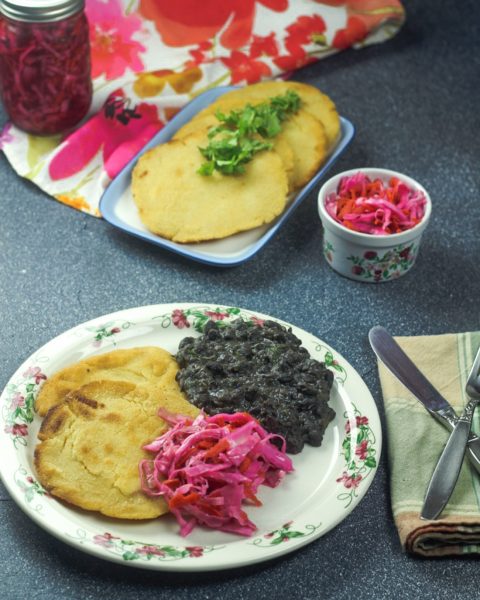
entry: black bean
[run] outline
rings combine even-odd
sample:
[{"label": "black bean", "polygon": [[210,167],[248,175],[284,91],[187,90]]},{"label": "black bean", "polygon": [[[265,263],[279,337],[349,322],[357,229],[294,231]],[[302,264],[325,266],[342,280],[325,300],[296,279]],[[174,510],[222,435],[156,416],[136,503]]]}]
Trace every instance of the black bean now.
[{"label": "black bean", "polygon": [[305,442],[318,447],[321,443],[326,428],[336,413],[327,405],[334,376],[322,363],[313,359],[292,331],[269,319],[260,326],[238,319],[226,326],[210,320],[206,325],[203,336],[196,338],[184,338],[180,344],[176,358],[180,368],[177,378],[181,387],[191,402],[209,414],[224,412],[246,411],[253,415],[269,432],[282,435],[286,439],[288,452],[297,453],[301,451]]}]

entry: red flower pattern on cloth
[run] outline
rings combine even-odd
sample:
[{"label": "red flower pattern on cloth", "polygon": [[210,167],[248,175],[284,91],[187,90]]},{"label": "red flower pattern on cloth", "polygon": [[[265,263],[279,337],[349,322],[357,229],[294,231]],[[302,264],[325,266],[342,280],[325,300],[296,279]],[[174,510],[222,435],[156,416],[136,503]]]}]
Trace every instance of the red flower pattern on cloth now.
[{"label": "red flower pattern on cloth", "polygon": [[295,52],[304,46],[315,42],[318,37],[323,41],[323,33],[325,32],[326,28],[324,19],[318,15],[312,16],[300,16],[293,24],[286,28],[288,35],[286,36],[285,43],[286,48],[291,52]]},{"label": "red flower pattern on cloth", "polygon": [[266,63],[254,59],[239,51],[232,51],[230,58],[222,58],[222,62],[226,65],[231,72],[231,83],[235,85],[239,83],[245,82],[249,84],[254,83],[265,77],[269,77],[271,74],[271,69]]},{"label": "red flower pattern on cloth", "polygon": [[314,0],[319,4],[323,4],[334,7],[338,7],[345,6],[347,13],[347,20],[346,27],[339,29],[336,33],[332,41],[332,46],[338,50],[342,50],[354,45],[366,39],[369,33],[377,28],[382,23],[391,18],[397,17],[403,10],[400,4],[395,0],[387,3],[383,0]]},{"label": "red flower pattern on cloth", "polygon": [[90,25],[90,38],[92,69],[92,79],[103,74],[108,81],[123,76],[127,69],[137,72],[143,69],[144,65],[139,55],[146,50],[145,46],[132,39],[133,35],[141,29],[143,23],[135,14],[124,16],[122,6],[119,0],[109,0],[105,2],[101,0],[89,0],[86,6],[86,12]]},{"label": "red flower pattern on cloth", "polygon": [[286,28],[287,34],[285,41],[285,47],[288,54],[277,57],[274,61],[277,66],[284,70],[291,70],[299,68],[317,59],[309,56],[305,48],[308,45],[318,43],[325,44],[325,38],[324,33],[326,29],[325,20],[319,15],[310,16],[306,15],[302,15],[296,21]]},{"label": "red flower pattern on cloth", "polygon": [[399,0],[210,0],[86,0],[86,10],[89,21],[94,95],[91,115],[65,138],[47,138],[40,153],[36,140],[8,123],[0,135],[0,147],[15,170],[21,175],[30,179],[54,198],[78,210],[100,217],[99,202],[107,182],[136,154],[151,137],[191,99],[207,89],[230,83],[242,85],[284,75],[354,44],[378,43],[392,37],[403,23],[405,13]]},{"label": "red flower pattern on cloth", "polygon": [[205,41],[198,44],[196,48],[189,50],[189,54],[192,58],[187,62],[187,66],[191,67],[206,63],[212,61],[207,57],[206,53],[213,48],[213,42],[209,41]]},{"label": "red flower pattern on cloth", "polygon": [[204,0],[200,2],[196,0],[140,0],[140,12],[148,19],[152,19],[163,41],[166,45],[175,47],[199,44],[207,39],[215,38],[221,31],[220,38],[221,45],[230,50],[240,49],[251,39],[257,4],[278,12],[286,10],[289,4],[288,0]]},{"label": "red flower pattern on cloth", "polygon": [[363,20],[356,16],[350,16],[348,19],[346,28],[339,30],[336,34],[331,44],[336,48],[341,49],[345,49],[361,41],[366,37],[368,30]]},{"label": "red flower pattern on cloth", "polygon": [[252,38],[252,41],[250,45],[250,52],[249,54],[250,58],[257,58],[263,55],[268,56],[277,56],[279,51],[278,44],[276,38],[275,33],[271,32],[268,36],[258,36],[254,35]]},{"label": "red flower pattern on cloth", "polygon": [[163,126],[163,122],[159,119],[156,107],[147,103],[143,103],[130,107],[129,100],[125,98],[123,92],[119,91],[112,94],[106,102],[102,110],[93,117],[82,127],[69,136],[60,150],[51,161],[49,167],[49,174],[53,181],[73,176],[89,164],[96,154],[102,149],[105,170],[110,177],[114,177],[129,161]]}]

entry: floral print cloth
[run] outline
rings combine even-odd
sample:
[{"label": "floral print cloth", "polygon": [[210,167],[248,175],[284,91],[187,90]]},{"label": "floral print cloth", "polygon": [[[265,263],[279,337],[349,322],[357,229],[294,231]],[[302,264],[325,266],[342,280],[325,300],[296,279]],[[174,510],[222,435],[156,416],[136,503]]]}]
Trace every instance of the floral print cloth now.
[{"label": "floral print cloth", "polygon": [[17,174],[31,180],[56,199],[82,211],[99,216],[99,201],[107,184],[129,161],[189,100],[206,90],[219,85],[243,85],[288,74],[294,70],[345,48],[380,42],[392,37],[403,23],[404,11],[399,0],[201,0],[86,0],[86,12],[89,19],[94,97],[88,118],[67,136],[38,137],[27,134],[7,123],[0,137],[0,146]]}]

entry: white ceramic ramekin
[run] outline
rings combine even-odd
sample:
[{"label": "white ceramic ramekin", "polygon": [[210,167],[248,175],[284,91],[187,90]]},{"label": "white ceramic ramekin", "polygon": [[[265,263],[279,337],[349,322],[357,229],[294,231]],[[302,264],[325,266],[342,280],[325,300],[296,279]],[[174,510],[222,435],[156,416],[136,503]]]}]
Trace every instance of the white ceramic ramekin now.
[{"label": "white ceramic ramekin", "polygon": [[[403,174],[386,169],[366,168],[357,168],[337,174],[326,182],[320,189],[318,197],[318,208],[324,231],[323,242],[323,253],[329,265],[340,274],[356,281],[377,283],[389,281],[405,274],[411,269],[417,256],[422,235],[429,221],[431,213],[431,199],[426,190],[415,180]],[[380,236],[352,231],[339,223],[326,211],[325,200],[331,193],[335,192],[342,177],[354,175],[360,172],[373,179],[379,178],[386,183],[392,177],[397,177],[411,188],[424,192],[426,201],[424,218],[414,227],[401,233]]]}]

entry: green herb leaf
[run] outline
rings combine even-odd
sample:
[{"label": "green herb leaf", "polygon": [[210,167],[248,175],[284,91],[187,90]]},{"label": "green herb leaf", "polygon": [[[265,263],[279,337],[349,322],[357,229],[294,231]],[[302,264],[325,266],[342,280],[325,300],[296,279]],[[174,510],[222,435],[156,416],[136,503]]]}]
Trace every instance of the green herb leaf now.
[{"label": "green herb leaf", "polygon": [[240,110],[234,110],[227,114],[217,111],[216,116],[220,124],[210,129],[208,133],[209,144],[198,149],[206,160],[197,171],[200,175],[211,176],[215,170],[226,175],[233,175],[245,172],[244,165],[252,160],[255,154],[264,150],[271,149],[272,143],[262,140],[273,138],[281,132],[282,122],[288,118],[300,108],[300,98],[296,92],[288,91],[282,96],[273,97],[270,101],[255,105],[248,104]]}]

